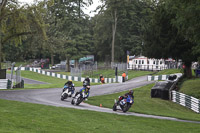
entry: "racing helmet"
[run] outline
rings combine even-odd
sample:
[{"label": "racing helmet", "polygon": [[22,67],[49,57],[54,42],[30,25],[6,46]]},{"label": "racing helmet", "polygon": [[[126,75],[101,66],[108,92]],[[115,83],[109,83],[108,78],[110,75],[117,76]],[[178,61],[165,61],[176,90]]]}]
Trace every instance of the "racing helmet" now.
[{"label": "racing helmet", "polygon": [[72,80],[69,80],[68,83],[70,85],[72,85]]},{"label": "racing helmet", "polygon": [[133,90],[129,90],[129,95],[133,95],[134,91]]}]

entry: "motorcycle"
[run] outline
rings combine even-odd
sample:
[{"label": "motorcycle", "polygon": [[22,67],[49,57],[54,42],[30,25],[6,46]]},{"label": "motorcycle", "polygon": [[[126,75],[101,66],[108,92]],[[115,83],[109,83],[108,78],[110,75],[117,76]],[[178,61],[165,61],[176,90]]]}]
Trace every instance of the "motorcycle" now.
[{"label": "motorcycle", "polygon": [[64,99],[68,99],[67,98],[72,96],[72,89],[75,89],[71,87],[72,88],[70,88],[66,86],[65,85],[63,91],[61,95],[61,99],[63,102]]},{"label": "motorcycle", "polygon": [[131,106],[134,102],[132,98],[129,96],[127,98],[123,98],[123,100],[121,96],[119,96],[119,100],[117,102],[115,98],[115,102],[113,106],[113,111],[116,111],[118,106],[119,106],[124,113],[128,111],[129,109],[130,107],[131,109]]},{"label": "motorcycle", "polygon": [[71,104],[73,105],[75,105],[73,104],[78,105],[82,102],[87,98],[87,94],[84,92],[80,93],[79,93],[72,99]]}]

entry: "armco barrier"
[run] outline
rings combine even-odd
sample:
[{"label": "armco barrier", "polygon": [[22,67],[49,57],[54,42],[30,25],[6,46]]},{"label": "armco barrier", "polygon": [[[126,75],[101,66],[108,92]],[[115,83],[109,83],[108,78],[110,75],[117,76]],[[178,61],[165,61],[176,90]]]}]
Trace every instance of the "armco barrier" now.
[{"label": "armco barrier", "polygon": [[191,96],[189,96],[187,95],[173,90],[172,93],[172,101],[188,108],[198,113],[200,113],[200,100]]},{"label": "armco barrier", "polygon": [[[45,75],[54,77],[68,80],[78,81],[83,82],[85,78],[81,77],[71,76],[61,74],[53,73],[55,72],[50,72],[42,70],[39,68],[23,67],[21,67],[21,70],[26,70],[38,73]],[[118,76],[116,80],[116,78],[105,78],[105,83],[109,83],[122,82],[122,76]],[[90,82],[95,83],[100,83],[100,80],[96,78],[90,78]]]},{"label": "armco barrier", "polygon": [[12,82],[8,79],[0,79],[0,89],[10,89],[11,88],[11,84]]},{"label": "armco barrier", "polygon": [[[150,81],[154,81],[163,80],[167,80],[170,75],[158,75],[154,76],[147,76],[147,80]],[[177,75],[178,78],[182,76],[182,73],[176,73],[172,75]]]}]

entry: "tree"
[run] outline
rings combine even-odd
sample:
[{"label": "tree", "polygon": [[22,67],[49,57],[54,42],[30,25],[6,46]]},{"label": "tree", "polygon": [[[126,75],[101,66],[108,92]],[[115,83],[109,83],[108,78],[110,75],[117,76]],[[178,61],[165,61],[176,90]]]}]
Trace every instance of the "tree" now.
[{"label": "tree", "polygon": [[199,34],[200,26],[200,22],[199,24],[200,17],[200,13],[199,15],[200,9],[200,1],[195,1],[179,0],[175,1],[169,0],[168,7],[170,6],[172,7],[170,11],[176,13],[176,18],[172,20],[172,24],[174,24],[177,28],[179,33],[183,34],[184,38],[192,43],[196,44],[192,47],[192,54],[199,57],[200,59],[200,32]]},{"label": "tree", "polygon": [[[126,54],[127,50],[132,52],[131,53],[136,55],[140,54],[142,50],[143,34],[144,28],[146,28],[145,25],[150,19],[151,12],[152,8],[147,1],[129,0],[122,1],[116,0],[107,0],[109,1],[104,1],[105,3],[101,8],[100,13],[93,19],[95,24],[95,36],[94,34],[97,50],[98,56],[102,56],[108,55],[111,57],[111,61],[122,61],[126,60]],[[111,50],[111,53],[106,52]]]},{"label": "tree", "polygon": [[[8,42],[17,46],[17,45],[22,44],[22,40],[25,40],[28,34],[39,34],[43,37],[46,38],[45,29],[45,25],[43,22],[40,12],[42,9],[36,6],[32,6],[30,7],[27,5],[21,6],[14,0],[3,0],[3,4],[1,6],[0,11],[1,9],[0,16],[0,28],[1,26],[0,34],[1,42],[0,44],[3,46]],[[2,56],[3,54],[1,50],[2,49],[0,46],[0,70],[1,68],[1,62]]]},{"label": "tree", "polygon": [[47,6],[47,17],[46,21],[49,25],[47,32],[48,37],[47,46],[51,47],[47,50],[51,53],[51,60],[53,60],[53,56],[52,55],[57,54],[58,54],[60,59],[63,60],[67,60],[68,62],[68,69],[67,69],[69,72],[69,60],[71,59],[75,59],[76,61],[80,58],[90,53],[91,41],[91,37],[89,27],[89,17],[86,15],[84,15],[82,9],[78,7],[80,4],[77,4],[77,2],[81,2],[81,4],[87,4],[86,2],[80,1],[75,0],[63,1],[58,0],[53,2],[55,3],[51,6]]},{"label": "tree", "polygon": [[175,3],[167,3],[170,1],[159,1],[159,2],[155,11],[154,17],[150,23],[150,26],[145,35],[145,40],[144,47],[145,53],[148,57],[159,58],[167,58],[171,57],[175,59],[182,59],[186,66],[186,73],[187,77],[191,77],[191,62],[195,60],[197,56],[193,54],[193,49],[196,45],[196,43],[190,41],[186,38],[185,37],[183,33],[178,30],[177,26],[173,24],[174,20],[176,20],[176,12],[172,12],[170,9],[174,6],[171,5]]}]

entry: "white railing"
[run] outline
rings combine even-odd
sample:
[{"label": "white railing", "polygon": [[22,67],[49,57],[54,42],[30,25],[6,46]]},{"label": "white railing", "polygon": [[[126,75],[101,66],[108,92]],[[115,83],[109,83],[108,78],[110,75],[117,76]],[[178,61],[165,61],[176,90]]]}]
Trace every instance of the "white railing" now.
[{"label": "white railing", "polygon": [[200,113],[200,100],[191,96],[189,96],[187,95],[173,90],[172,93],[172,101],[188,108],[198,113]]}]

